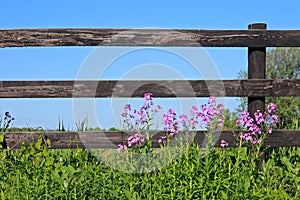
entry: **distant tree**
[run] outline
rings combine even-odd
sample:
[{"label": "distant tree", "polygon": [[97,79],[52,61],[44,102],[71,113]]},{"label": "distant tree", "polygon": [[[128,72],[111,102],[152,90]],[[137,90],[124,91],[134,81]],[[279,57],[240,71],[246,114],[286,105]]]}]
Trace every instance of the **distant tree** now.
[{"label": "distant tree", "polygon": [[[300,48],[273,48],[266,52],[266,79],[300,79]],[[300,97],[267,97],[266,102],[267,104],[271,102],[275,103],[277,105],[279,116],[279,121],[280,123],[279,128],[292,128],[293,124],[300,123]],[[241,98],[241,102],[238,111],[247,109],[247,98]],[[243,70],[238,73],[238,78],[243,79],[247,79],[247,71]]]},{"label": "distant tree", "polygon": [[120,130],[114,127],[111,127],[111,129],[110,127],[108,131],[118,131]]}]

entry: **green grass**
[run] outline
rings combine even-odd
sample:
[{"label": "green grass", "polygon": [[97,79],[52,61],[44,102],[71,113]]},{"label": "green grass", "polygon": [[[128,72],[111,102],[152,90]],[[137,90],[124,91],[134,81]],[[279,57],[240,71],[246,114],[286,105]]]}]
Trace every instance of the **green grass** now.
[{"label": "green grass", "polygon": [[257,162],[251,158],[246,148],[214,148],[206,157],[200,157],[201,149],[194,144],[190,147],[177,159],[166,167],[149,173],[126,173],[109,168],[92,156],[90,152],[80,149],[52,150],[40,148],[41,142],[31,146],[25,146],[17,150],[0,150],[0,199],[300,199],[300,189],[300,148],[277,148],[269,149],[266,153],[267,160],[262,171],[257,165]]}]

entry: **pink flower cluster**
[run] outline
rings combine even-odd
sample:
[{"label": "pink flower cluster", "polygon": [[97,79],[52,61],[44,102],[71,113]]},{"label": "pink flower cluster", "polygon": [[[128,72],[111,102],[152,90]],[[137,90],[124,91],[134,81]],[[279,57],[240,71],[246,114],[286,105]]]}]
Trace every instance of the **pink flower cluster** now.
[{"label": "pink flower cluster", "polygon": [[203,120],[204,124],[209,128],[207,129],[219,130],[223,127],[224,121],[224,108],[223,104],[216,104],[216,98],[214,97],[210,97],[208,100],[208,106],[204,105],[204,107],[202,104],[202,112],[200,115],[200,116]]},{"label": "pink flower cluster", "polygon": [[224,110],[223,104],[216,104],[216,98],[214,97],[209,97],[208,101],[208,105],[204,104],[201,107],[201,111],[195,106],[192,107],[190,111],[190,116],[189,120],[188,117],[184,114],[180,115],[180,123],[182,124],[183,128],[187,130],[190,129],[194,130],[198,127],[202,127],[204,123],[206,129],[212,128],[221,129],[224,123],[224,115],[223,108]]},{"label": "pink flower cluster", "polygon": [[158,143],[161,143],[167,138],[168,134],[171,138],[175,136],[179,132],[179,128],[176,114],[174,110],[173,109],[169,109],[165,115],[164,113],[163,120],[163,124],[164,128],[165,134],[166,135],[160,136]]},{"label": "pink flower cluster", "polygon": [[197,107],[193,105],[190,111],[190,118],[188,118],[186,114],[181,114],[179,118],[180,118],[180,122],[185,130],[191,129],[192,130],[196,129],[198,126],[198,124],[201,128],[202,124],[200,120],[200,123],[199,120],[200,114]]},{"label": "pink flower cluster", "polygon": [[276,105],[274,103],[270,103],[268,106],[268,113],[264,112],[263,114],[260,110],[257,110],[254,114],[254,119],[250,116],[249,112],[244,111],[240,113],[240,115],[236,122],[237,127],[241,129],[240,133],[239,134],[239,138],[244,141],[251,143],[253,145],[257,144],[262,142],[262,137],[263,137],[262,133],[272,133],[272,127],[276,125],[277,122],[278,124],[278,117],[275,113],[276,109]]},{"label": "pink flower cluster", "polygon": [[224,147],[228,146],[228,144],[225,140],[221,140],[221,142],[220,146],[224,148]]},{"label": "pink flower cluster", "polygon": [[133,114],[132,112],[131,105],[129,104],[125,104],[123,112],[121,116],[125,118],[123,122],[126,126],[127,130],[132,131],[143,129],[148,125],[149,125],[149,120],[151,120],[154,115],[161,109],[161,105],[156,105],[155,109],[152,108],[154,104],[153,101],[152,94],[150,93],[145,93],[144,96],[144,103],[142,107],[138,110],[133,110]]},{"label": "pink flower cluster", "polygon": [[[128,131],[138,131],[151,126],[151,118],[152,120],[154,116],[161,108],[160,104],[155,106],[157,107],[153,108],[152,108],[154,104],[153,101],[152,95],[151,93],[148,93],[144,94],[144,102],[142,106],[139,110],[134,110],[132,114],[131,104],[126,104],[124,107],[123,113],[121,115],[124,119],[123,123],[125,124]],[[119,144],[118,147],[118,151],[129,148],[134,147],[138,147],[142,144],[149,140],[149,137],[143,134],[139,133],[133,135],[128,137],[127,140],[126,144]]]},{"label": "pink flower cluster", "polygon": [[208,105],[205,104],[201,106],[201,110],[200,112],[197,106],[192,106],[189,119],[186,114],[181,114],[179,117],[179,122],[178,122],[176,118],[176,114],[172,108],[164,115],[164,119],[165,135],[161,136],[158,142],[160,143],[169,136],[171,138],[178,134],[179,128],[179,124],[180,124],[183,129],[187,131],[188,130],[194,130],[194,131],[198,128],[202,128],[204,123],[206,129],[210,129],[219,130],[222,128],[224,121],[223,105],[219,104],[217,105],[215,96],[208,99]]},{"label": "pink flower cluster", "polygon": [[[192,106],[189,117],[185,114],[181,114],[178,121],[175,111],[173,109],[169,109],[166,114],[163,115],[163,120],[164,134],[160,137],[158,142],[160,143],[164,142],[167,138],[173,138],[178,134],[180,129],[184,129],[186,131],[191,130],[195,131],[199,128],[205,128],[209,131],[217,131],[222,129],[224,122],[224,108],[222,104],[216,104],[216,97],[209,97],[207,105],[205,104],[201,105],[200,109],[196,106]],[[125,119],[123,121],[129,131],[136,131],[139,133],[132,135],[127,138],[126,144],[118,144],[118,151],[124,150],[130,148],[138,148],[150,140],[148,136],[139,132],[146,128],[148,132],[151,125],[151,121],[154,117],[155,114],[161,110],[161,106],[159,105],[154,106],[152,94],[147,92],[144,96],[144,105],[138,110],[132,111],[130,103],[125,105],[122,115]],[[239,139],[249,144],[253,145],[261,143],[267,133],[272,133],[272,129],[278,122],[278,117],[275,113],[276,109],[276,105],[274,103],[270,103],[267,107],[267,112],[262,113],[259,109],[254,113],[254,117],[252,118],[249,113],[245,111],[241,112],[239,117],[236,122],[236,126],[240,129]],[[221,140],[220,147],[225,147],[229,145],[225,140]]]},{"label": "pink flower cluster", "polygon": [[120,144],[118,145],[118,149],[116,150],[121,151],[122,149],[126,149],[132,147],[137,147],[135,148],[139,147],[147,141],[149,140],[149,138],[143,134],[138,133],[136,134],[135,134],[131,136],[129,136],[127,140],[127,144]]},{"label": "pink flower cluster", "polygon": [[[158,142],[161,143],[168,138],[172,138],[178,134],[181,126],[185,130],[197,130],[197,128],[202,128],[203,124],[207,129],[214,130],[219,130],[222,128],[224,121],[223,105],[219,104],[217,105],[215,96],[208,99],[208,105],[205,104],[201,106],[201,110],[199,110],[197,106],[192,106],[189,119],[185,114],[180,115],[178,122],[177,115],[173,109],[169,109],[166,114],[163,115],[163,120],[164,134],[160,137]],[[125,119],[123,121],[129,131],[135,131],[139,132],[133,135],[132,135],[127,138],[126,144],[118,144],[118,151],[124,150],[130,148],[135,148],[139,147],[149,141],[149,137],[144,134],[140,133],[139,131],[145,128],[148,130],[152,124],[151,125],[151,121],[156,113],[160,111],[161,107],[160,105],[154,106],[152,95],[151,93],[146,93],[144,96],[144,103],[140,110],[134,110],[133,113],[130,104],[126,104],[123,111],[122,115]]]}]

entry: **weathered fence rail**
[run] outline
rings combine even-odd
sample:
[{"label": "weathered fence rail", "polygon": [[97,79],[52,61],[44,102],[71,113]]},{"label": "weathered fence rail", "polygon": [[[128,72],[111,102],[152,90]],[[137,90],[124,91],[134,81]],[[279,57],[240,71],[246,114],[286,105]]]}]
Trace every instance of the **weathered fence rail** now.
[{"label": "weathered fence rail", "polygon": [[[142,97],[144,93],[151,91],[155,97],[206,97],[211,96],[246,97],[250,96],[254,97],[275,96],[300,96],[300,79],[273,80],[255,79],[251,79],[247,80],[165,80],[150,80],[136,81],[112,80],[108,81],[104,80],[100,81],[0,81],[0,98],[81,98],[90,97],[105,98],[110,97],[114,98],[121,97]],[[141,87],[134,91],[137,85],[141,85]],[[188,92],[192,88],[194,93],[192,94]],[[220,87],[224,87],[224,91],[220,91]]]},{"label": "weathered fence rail", "polygon": [[[91,132],[93,131],[87,132],[48,132],[39,131],[35,132],[9,132],[5,134],[6,138],[5,142],[4,147],[8,147],[12,149],[21,147],[22,142],[29,144],[38,141],[38,138],[41,137],[46,140],[48,138],[51,142],[51,148],[57,149],[68,148],[115,148],[119,144],[126,139],[128,133],[120,132],[103,131]],[[288,147],[299,146],[300,134],[300,130],[295,131],[285,130],[275,130],[272,134],[267,137],[265,141],[264,146],[276,147]],[[215,144],[216,148],[220,146],[220,141],[224,139],[229,143],[228,147],[235,147],[237,146],[234,134],[237,134],[237,132],[233,133],[232,131],[222,131],[218,139]],[[203,131],[198,131],[195,136],[193,141],[200,144],[204,141],[205,135]],[[158,140],[161,133],[158,132],[153,138],[153,147],[158,147]]]},{"label": "weathered fence rail", "polygon": [[[264,110],[266,96],[300,96],[300,79],[286,80],[267,80],[265,63],[266,59],[266,47],[300,47],[300,30],[266,30],[266,24],[249,24],[248,30],[190,30],[168,29],[22,29],[0,30],[0,48],[16,47],[63,46],[171,46],[194,47],[248,47],[248,80],[168,80],[122,81],[114,80],[100,81],[96,80],[48,81],[0,81],[0,98],[81,98],[85,97],[96,98],[142,97],[144,93],[151,92],[157,97],[206,97],[211,96],[248,97],[249,112],[253,114],[257,109]],[[126,139],[126,134],[121,132],[38,132],[6,132],[4,146],[12,148],[18,148],[22,142],[33,143],[40,136],[51,141],[51,148],[73,148],[77,147],[104,148],[114,147]],[[274,147],[285,146],[300,146],[300,130],[295,131],[277,130],[266,138],[265,145]],[[235,146],[234,135],[233,131],[222,131],[219,140],[226,139],[231,147]],[[200,131],[196,133],[195,142],[200,143],[204,140],[204,133]],[[187,93],[191,86],[194,90],[193,94]],[[134,91],[135,85],[143,86]],[[224,91],[220,91],[219,86],[224,87]],[[184,87],[188,81],[189,88]]]},{"label": "weathered fence rail", "polygon": [[256,29],[252,30],[191,30],[169,29],[16,29],[12,30],[0,30],[0,47],[15,47],[38,46],[180,46],[189,47],[196,46],[209,47],[294,47],[300,45],[300,30],[265,30],[261,31]]}]

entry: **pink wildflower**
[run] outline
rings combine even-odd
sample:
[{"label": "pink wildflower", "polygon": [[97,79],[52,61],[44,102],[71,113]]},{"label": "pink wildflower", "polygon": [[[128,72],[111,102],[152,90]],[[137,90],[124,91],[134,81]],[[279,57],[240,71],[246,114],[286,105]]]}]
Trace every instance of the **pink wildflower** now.
[{"label": "pink wildflower", "polygon": [[224,141],[226,140],[221,140],[221,142],[220,146],[224,148],[224,147],[228,146],[228,142]]}]

